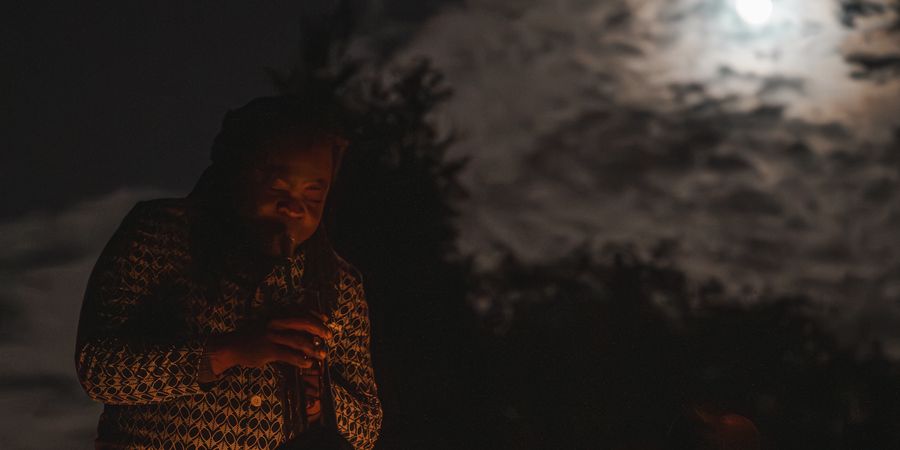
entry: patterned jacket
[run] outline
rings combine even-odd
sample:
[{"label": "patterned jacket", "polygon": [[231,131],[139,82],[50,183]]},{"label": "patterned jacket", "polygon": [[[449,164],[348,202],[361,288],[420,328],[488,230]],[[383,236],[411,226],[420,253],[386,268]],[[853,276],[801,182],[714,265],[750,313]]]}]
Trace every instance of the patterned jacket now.
[{"label": "patterned jacket", "polygon": [[[258,313],[268,301],[285,294],[303,275],[304,254],[300,252],[287,263],[275,266],[259,284],[249,284],[239,271],[217,280],[217,290],[199,282],[192,272],[189,229],[194,215],[188,198],[141,201],[129,212],[101,254],[88,282],[80,319],[75,359],[79,381],[90,397],[105,404],[98,426],[97,442],[116,448],[274,448],[285,441],[282,404],[279,392],[279,371],[270,364],[263,368],[232,367],[213,383],[199,383],[198,374],[207,336],[234,330],[242,321]],[[379,436],[382,414],[370,358],[370,325],[361,276],[351,264],[338,256],[339,268],[337,305],[329,311],[336,333],[329,343],[327,359],[332,377],[330,385],[338,431],[356,450],[371,449]]]}]

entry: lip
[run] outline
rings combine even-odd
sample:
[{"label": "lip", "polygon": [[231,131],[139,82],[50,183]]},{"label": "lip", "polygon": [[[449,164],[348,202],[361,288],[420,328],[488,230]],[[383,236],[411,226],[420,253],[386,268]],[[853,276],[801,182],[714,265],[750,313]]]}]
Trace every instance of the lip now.
[{"label": "lip", "polygon": [[281,204],[277,207],[276,211],[280,214],[292,219],[299,219],[303,217],[303,213],[302,209],[293,208],[286,204]]}]

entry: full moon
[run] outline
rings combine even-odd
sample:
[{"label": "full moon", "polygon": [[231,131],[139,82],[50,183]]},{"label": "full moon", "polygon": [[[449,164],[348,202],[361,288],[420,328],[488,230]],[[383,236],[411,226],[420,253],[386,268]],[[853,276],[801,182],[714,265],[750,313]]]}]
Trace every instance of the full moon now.
[{"label": "full moon", "polygon": [[753,25],[761,25],[766,23],[770,19],[773,9],[773,5],[771,0],[735,0],[735,6],[739,16],[747,23]]}]

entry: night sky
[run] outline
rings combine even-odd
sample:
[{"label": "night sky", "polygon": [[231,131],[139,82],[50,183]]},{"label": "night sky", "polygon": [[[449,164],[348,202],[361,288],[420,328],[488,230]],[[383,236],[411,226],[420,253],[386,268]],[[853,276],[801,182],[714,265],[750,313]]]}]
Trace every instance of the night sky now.
[{"label": "night sky", "polygon": [[[644,252],[666,241],[683,267],[696,278],[718,277],[734,292],[757,293],[771,289],[808,294],[818,301],[841,336],[884,338],[889,355],[900,356],[900,75],[900,62],[868,73],[851,63],[856,55],[900,55],[897,35],[886,31],[898,18],[890,13],[855,20],[850,28],[836,1],[780,0],[765,23],[754,24],[725,0],[530,1],[479,0],[467,2],[385,2],[360,12],[365,27],[350,52],[391,67],[425,55],[445,74],[454,94],[433,119],[443,127],[461,132],[450,153],[473,158],[462,177],[472,196],[462,209],[460,246],[488,270],[497,246],[510,248],[525,261],[539,261],[565,254],[576,246],[632,241]],[[125,213],[138,200],[186,194],[207,162],[208,150],[225,111],[274,90],[264,69],[288,67],[297,55],[299,2],[277,1],[222,7],[220,2],[155,2],[108,5],[24,2],[6,8],[1,38],[5,74],[0,232],[0,441],[13,448],[89,448],[100,406],[89,401],[75,381],[72,355],[77,315],[87,278],[100,250]]]}]

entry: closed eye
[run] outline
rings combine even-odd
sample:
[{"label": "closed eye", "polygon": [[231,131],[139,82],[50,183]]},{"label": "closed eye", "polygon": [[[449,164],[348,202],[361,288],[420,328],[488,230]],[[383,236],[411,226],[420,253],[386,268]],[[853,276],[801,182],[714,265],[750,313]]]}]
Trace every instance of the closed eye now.
[{"label": "closed eye", "polygon": [[290,185],[286,181],[281,178],[275,178],[270,181],[270,185],[269,189],[274,191],[285,192],[290,192]]},{"label": "closed eye", "polygon": [[315,203],[320,203],[324,200],[323,198],[324,196],[322,191],[317,191],[319,192],[313,192],[308,194],[303,197],[309,201]]},{"label": "closed eye", "polygon": [[268,190],[269,194],[281,198],[290,197],[290,191],[286,189],[282,189],[277,187],[270,187]]}]

